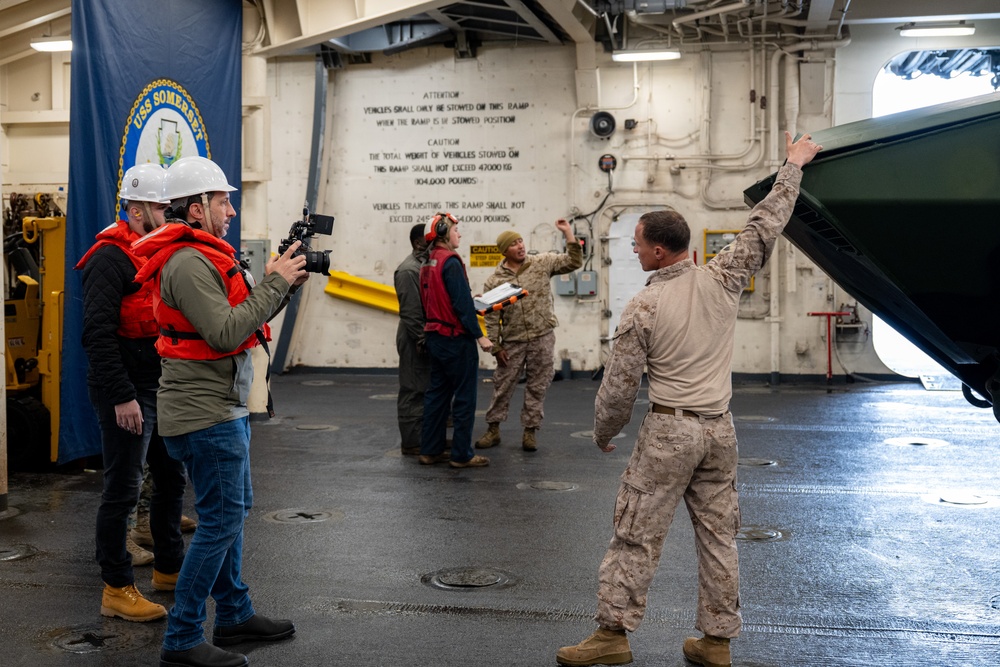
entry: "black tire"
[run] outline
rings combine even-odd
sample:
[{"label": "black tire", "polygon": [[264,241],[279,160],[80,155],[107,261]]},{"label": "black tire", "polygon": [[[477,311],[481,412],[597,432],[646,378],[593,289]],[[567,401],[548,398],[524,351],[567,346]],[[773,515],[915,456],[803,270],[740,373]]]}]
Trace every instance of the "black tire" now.
[{"label": "black tire", "polygon": [[30,396],[23,395],[7,397],[7,445],[8,469],[12,472],[38,472],[52,468],[50,458],[50,442],[51,428],[49,411],[40,401]]},{"label": "black tire", "polygon": [[975,394],[969,385],[963,383],[962,388],[963,395],[970,404],[978,408],[990,408],[993,404],[991,401],[981,398]]}]

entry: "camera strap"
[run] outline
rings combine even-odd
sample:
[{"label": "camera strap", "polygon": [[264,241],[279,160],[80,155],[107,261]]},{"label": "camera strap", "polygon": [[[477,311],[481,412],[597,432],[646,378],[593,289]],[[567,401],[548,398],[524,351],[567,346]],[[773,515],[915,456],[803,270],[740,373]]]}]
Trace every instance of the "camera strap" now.
[{"label": "camera strap", "polygon": [[268,362],[266,368],[265,382],[267,390],[267,398],[266,409],[269,418],[273,418],[275,415],[270,387],[270,377],[271,373],[270,368],[271,366],[270,361],[271,357],[270,352],[265,335],[261,329],[256,329],[255,334],[261,346],[264,350],[268,358]]}]

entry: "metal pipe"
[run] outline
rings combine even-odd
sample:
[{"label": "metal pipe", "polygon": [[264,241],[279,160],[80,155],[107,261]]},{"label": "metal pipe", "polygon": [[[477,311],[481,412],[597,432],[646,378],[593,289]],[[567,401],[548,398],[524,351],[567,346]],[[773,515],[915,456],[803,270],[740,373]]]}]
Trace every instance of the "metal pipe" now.
[{"label": "metal pipe", "polygon": [[676,27],[704,18],[746,9],[751,4],[752,0],[741,0],[738,2],[688,14],[677,18],[672,21],[672,25]]},{"label": "metal pipe", "polygon": [[[323,147],[325,140],[325,127],[328,74],[321,56],[317,55],[315,61],[314,110],[310,158],[306,194],[306,204],[311,210],[315,210],[321,176]],[[293,295],[285,309],[280,333],[274,356],[271,361],[271,372],[284,373],[286,366],[286,359],[293,334],[301,295],[300,291]]]}]

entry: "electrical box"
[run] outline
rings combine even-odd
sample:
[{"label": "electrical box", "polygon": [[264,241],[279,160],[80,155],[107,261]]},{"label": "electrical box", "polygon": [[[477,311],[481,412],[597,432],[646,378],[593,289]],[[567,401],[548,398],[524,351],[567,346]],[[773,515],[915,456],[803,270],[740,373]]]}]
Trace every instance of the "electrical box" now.
[{"label": "electrical box", "polygon": [[555,276],[555,290],[557,295],[564,296],[573,296],[577,295],[576,277],[575,273],[569,273]]},{"label": "electrical box", "polygon": [[248,260],[250,273],[258,284],[263,280],[264,274],[264,268],[269,258],[270,246],[270,239],[241,239],[241,259]]},{"label": "electrical box", "polygon": [[[703,263],[707,263],[733,241],[741,230],[706,230],[704,232],[704,242]],[[753,292],[755,288],[755,277],[751,276],[750,282],[744,290],[746,292]]]},{"label": "electrical box", "polygon": [[577,293],[581,296],[595,296],[597,293],[597,272],[589,270],[578,271],[577,278]]}]

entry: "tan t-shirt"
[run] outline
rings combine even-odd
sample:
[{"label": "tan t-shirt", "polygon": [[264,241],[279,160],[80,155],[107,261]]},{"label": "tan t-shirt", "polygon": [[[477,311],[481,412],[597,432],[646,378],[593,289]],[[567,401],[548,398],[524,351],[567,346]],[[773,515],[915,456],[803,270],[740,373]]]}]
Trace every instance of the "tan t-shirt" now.
[{"label": "tan t-shirt", "polygon": [[732,393],[731,364],[740,293],[766,261],[789,218],[798,195],[802,172],[796,165],[787,164],[780,169],[771,193],[751,211],[747,224],[734,240],[706,265],[696,267],[689,258],[653,273],[644,288],[629,303],[623,311],[614,339],[614,345],[595,403],[594,442],[605,446],[629,421],[644,369],[648,369],[650,402],[712,416],[727,411]]}]

